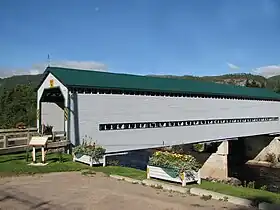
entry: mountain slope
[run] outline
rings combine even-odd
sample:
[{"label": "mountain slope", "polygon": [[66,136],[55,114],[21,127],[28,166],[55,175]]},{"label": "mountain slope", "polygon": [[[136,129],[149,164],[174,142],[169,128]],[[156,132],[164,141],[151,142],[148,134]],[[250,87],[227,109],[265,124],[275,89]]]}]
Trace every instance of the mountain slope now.
[{"label": "mountain slope", "polygon": [[38,75],[19,75],[6,78],[4,78],[0,79],[0,88],[10,89],[16,86],[17,85],[25,85],[29,84],[33,87],[36,87],[39,83],[44,75],[40,74]]},{"label": "mountain slope", "polygon": [[[258,86],[266,86],[267,88],[274,89],[277,87],[280,87],[280,76],[275,76],[267,79],[264,77],[257,75],[241,73],[242,74],[228,74],[216,76],[202,76],[202,77],[187,75],[182,76],[168,75],[147,75],[150,76],[168,78],[176,78],[187,79],[195,80],[210,81],[218,83],[229,84],[244,86],[245,86],[247,80],[251,83],[251,82],[255,82]],[[39,83],[43,77],[43,76],[44,75],[41,74],[37,75],[24,75],[14,76],[7,78],[0,78],[0,89],[10,89],[18,85],[30,84],[32,87],[36,87]]]},{"label": "mountain slope", "polygon": [[209,81],[218,83],[229,84],[244,86],[246,83],[246,81],[253,82],[251,81],[255,81],[260,87],[263,83],[265,86],[268,82],[268,80],[264,77],[257,75],[249,74],[244,74],[228,74],[216,76],[204,76],[200,77],[188,75],[181,76],[167,75],[148,75],[151,76],[167,78],[172,78],[191,79],[206,81]]}]

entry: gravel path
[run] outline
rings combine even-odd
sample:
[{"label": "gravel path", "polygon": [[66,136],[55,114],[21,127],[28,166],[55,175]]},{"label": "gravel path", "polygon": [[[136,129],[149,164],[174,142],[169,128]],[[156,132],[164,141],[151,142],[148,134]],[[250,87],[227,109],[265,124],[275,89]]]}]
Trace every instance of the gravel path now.
[{"label": "gravel path", "polygon": [[102,174],[97,174],[92,177],[88,176],[84,176],[77,172],[67,172],[63,173],[54,173],[42,175],[15,177],[0,178],[0,210],[25,210],[29,209],[44,210],[118,210],[183,210],[191,209],[198,210],[247,210],[247,208],[237,206],[224,202],[212,200],[205,201],[195,196],[176,194],[178,193],[171,193],[145,186],[128,183],[110,178]]}]

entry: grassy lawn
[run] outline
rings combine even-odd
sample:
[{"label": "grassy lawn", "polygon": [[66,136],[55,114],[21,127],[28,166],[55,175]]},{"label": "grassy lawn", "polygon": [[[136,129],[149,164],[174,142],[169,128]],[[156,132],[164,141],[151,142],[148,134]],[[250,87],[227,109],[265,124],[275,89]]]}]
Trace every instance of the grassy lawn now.
[{"label": "grassy lawn", "polygon": [[253,200],[258,202],[261,201],[272,203],[276,203],[280,204],[280,194],[276,193],[269,192],[267,191],[249,188],[241,187],[235,187],[230,185],[219,183],[215,183],[206,181],[202,181],[202,185],[192,185],[192,187],[202,188],[204,189],[213,191],[225,194],[234,196],[248,199]]},{"label": "grassy lawn", "polygon": [[[26,162],[26,153],[18,153],[20,154],[0,155],[0,176],[7,176],[24,175],[40,173],[60,172],[73,171],[79,171],[87,169],[92,170],[98,172],[102,172],[108,175],[112,174],[125,176],[133,178],[142,180],[146,178],[146,173],[147,172],[131,168],[111,166],[107,167],[90,167],[87,165],[75,162],[72,161],[72,155],[62,154],[62,161],[60,161],[59,155],[56,153],[46,155],[46,161],[49,164],[45,166],[29,166],[28,163],[31,162],[31,154],[29,158],[29,162]],[[38,153],[36,159],[38,162],[41,158],[40,153]]]},{"label": "grassy lawn", "polygon": [[95,167],[91,170],[98,172],[102,172],[109,175],[111,174],[116,175],[125,176],[123,177],[128,177],[139,180],[143,180],[146,179],[146,171],[144,171],[132,168],[116,166],[110,166],[106,167]]},{"label": "grassy lawn", "polygon": [[[27,174],[44,173],[54,172],[73,171],[78,171],[88,167],[86,165],[78,164],[71,161],[72,157],[69,155],[64,155],[63,153],[62,159],[63,157],[63,162],[59,162],[59,159],[58,154],[49,154],[45,157],[48,159],[46,159],[49,164],[45,166],[29,166],[28,164],[31,160],[31,157],[29,157],[29,161],[27,164],[26,160],[26,154],[24,153],[18,153],[20,154],[2,155],[0,157],[0,176],[21,175]],[[39,153],[36,158],[38,160],[42,159],[41,158]]]},{"label": "grassy lawn", "polygon": [[[255,201],[256,201],[256,203],[262,202],[275,203],[280,204],[280,194],[276,193],[273,193],[268,191],[250,188],[242,187],[237,187],[226,184],[221,183],[217,183],[206,181],[203,180],[201,184],[202,185],[194,184],[187,184],[186,188],[192,188],[194,187],[216,192],[224,194],[242,198],[249,199]],[[155,179],[156,181],[173,185],[180,186],[182,185],[177,183],[160,180]]]}]

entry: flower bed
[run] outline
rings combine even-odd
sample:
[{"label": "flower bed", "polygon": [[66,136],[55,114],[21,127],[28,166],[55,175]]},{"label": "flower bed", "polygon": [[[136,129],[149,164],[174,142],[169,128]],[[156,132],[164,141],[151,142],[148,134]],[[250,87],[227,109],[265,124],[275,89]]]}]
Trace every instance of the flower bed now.
[{"label": "flower bed", "polygon": [[76,161],[88,164],[91,166],[101,164],[103,163],[103,157],[106,151],[103,147],[96,145],[94,144],[96,143],[87,143],[85,140],[82,144],[78,146],[73,149],[73,159],[74,163]]},{"label": "flower bed", "polygon": [[193,156],[189,155],[178,154],[165,151],[165,152],[159,151],[154,153],[152,157],[150,158],[149,163],[147,167],[147,178],[155,178],[174,182],[181,183],[184,187],[188,183],[192,182],[196,182],[200,184],[201,181],[200,176],[200,172],[199,170],[201,166],[200,165]]}]

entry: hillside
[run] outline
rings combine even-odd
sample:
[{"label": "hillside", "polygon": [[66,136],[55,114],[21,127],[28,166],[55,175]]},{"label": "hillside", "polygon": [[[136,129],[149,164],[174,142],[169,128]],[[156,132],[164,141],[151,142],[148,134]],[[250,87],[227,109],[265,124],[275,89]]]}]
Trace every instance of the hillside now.
[{"label": "hillside", "polygon": [[[200,77],[188,75],[181,76],[169,75],[147,75],[149,76],[169,78],[193,79],[195,80],[210,81],[218,83],[230,84],[244,86],[246,83],[246,81],[249,81],[250,83],[254,81],[259,87],[264,86],[271,89],[275,89],[276,87],[280,86],[280,74],[279,76],[275,76],[267,79],[264,77],[258,75],[248,74],[243,73],[241,74],[228,74],[216,76],[206,76]],[[43,76],[41,74],[39,75],[24,75],[14,76],[7,78],[0,79],[0,88],[10,89],[16,86],[17,85],[22,85],[31,84],[32,87],[36,87],[39,83]]]},{"label": "hillside", "polygon": [[26,85],[30,84],[32,87],[36,87],[39,83],[42,78],[42,74],[38,74],[40,75],[19,75],[6,78],[0,78],[0,88],[10,89],[15,87],[17,85]]},{"label": "hillside", "polygon": [[258,75],[248,74],[244,74],[228,74],[216,76],[204,76],[200,77],[188,75],[181,76],[167,75],[148,75],[151,76],[168,78],[172,78],[191,79],[207,81],[210,81],[218,83],[229,84],[244,86],[247,80],[251,82],[254,81],[259,85],[263,84],[267,84],[268,80],[264,77]]}]

